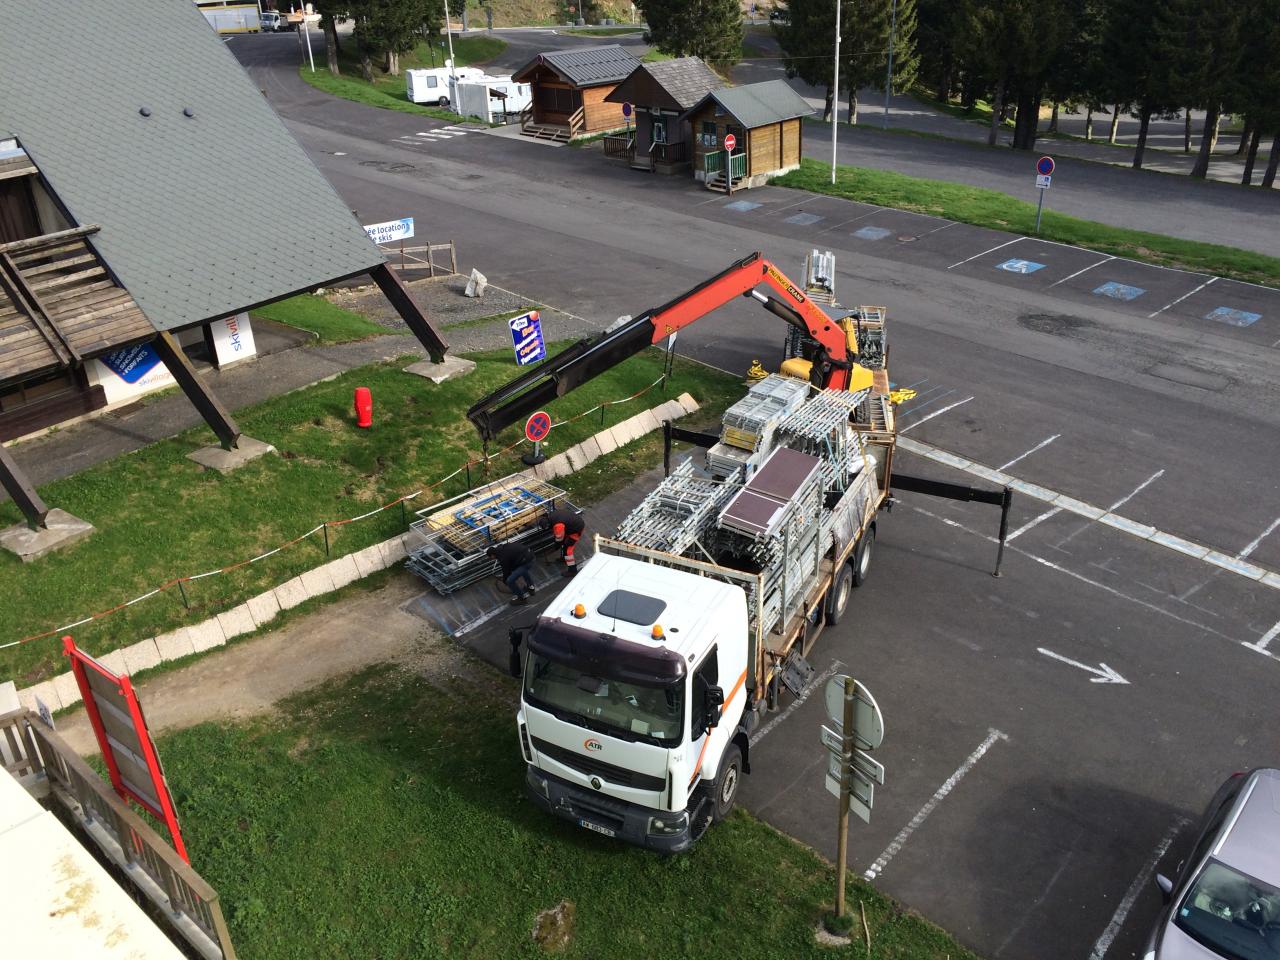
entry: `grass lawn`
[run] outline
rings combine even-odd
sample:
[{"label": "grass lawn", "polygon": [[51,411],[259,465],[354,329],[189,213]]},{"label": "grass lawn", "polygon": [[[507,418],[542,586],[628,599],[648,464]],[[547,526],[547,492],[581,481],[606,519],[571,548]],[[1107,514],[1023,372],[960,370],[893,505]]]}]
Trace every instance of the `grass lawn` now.
[{"label": "grass lawn", "polygon": [[599,959],[866,957],[858,909],[864,904],[874,956],[899,960],[973,960],[973,955],[936,927],[853,878],[846,894],[855,918],[855,946],[836,952],[814,945],[813,926],[833,899],[834,869],[809,850],[741,812],[714,828],[688,853],[671,859],[611,842],[544,815],[524,798],[524,769],[514,735],[515,681],[476,665],[480,680],[460,677],[438,683],[386,665],[284,701],[273,718],[234,724],[203,724],[162,738],[160,748],[194,866],[220,893],[238,955],[265,960],[362,957],[533,958],[549,955],[531,937],[537,914],[567,901],[574,906],[562,957]]},{"label": "grass lawn", "polygon": [[[822,161],[803,158],[801,168],[771,181],[776,184],[898,209],[909,210],[994,229],[1033,235],[1036,205],[997,191],[866,168],[839,165],[836,185],[830,184],[830,166]],[[1223,246],[1180,239],[1087,221],[1045,209],[1040,237],[1131,259],[1280,287],[1280,258]]]},{"label": "grass lawn", "polygon": [[319,341],[329,343],[343,343],[396,332],[366,319],[359,314],[333,304],[323,297],[309,294],[303,294],[253,310],[254,315],[314,333]]},{"label": "grass lawn", "polygon": [[[47,501],[95,523],[96,532],[81,544],[26,566],[9,554],[0,555],[0,643],[47,631],[143,594],[172,578],[217,569],[263,553],[325,521],[357,516],[438,479],[481,453],[478,435],[463,413],[470,404],[517,373],[508,349],[474,356],[479,368],[469,376],[437,386],[401,371],[401,362],[364,367],[236,413],[244,433],[272,444],[282,455],[266,457],[229,476],[201,471],[185,454],[213,440],[207,428],[196,429],[40,488]],[[86,649],[97,655],[208,617],[326,561],[324,538],[318,534],[280,553],[234,572],[185,584],[189,612],[177,587],[71,631]],[[634,393],[660,377],[664,355],[652,349],[548,405],[557,420]],[[666,396],[688,391],[713,412],[741,397],[740,381],[688,361],[678,361]],[[56,636],[0,651],[0,676],[27,685],[64,669]],[[403,531],[399,508],[327,532],[334,556],[354,551]],[[601,429],[601,417],[591,416],[556,430],[546,448],[553,455]],[[353,427],[352,398],[355,386],[369,386],[374,400],[375,429],[364,432]],[[604,423],[614,423],[663,401],[657,388],[639,399],[605,409]],[[490,477],[501,477],[521,469],[517,451],[491,460]],[[419,505],[468,489],[465,472]],[[0,526],[19,522],[20,514],[11,503],[0,504]],[[494,447],[512,443],[522,431],[513,425]],[[635,463],[620,467],[622,483],[636,474]],[[484,481],[477,466],[470,485]]]},{"label": "grass lawn", "polygon": [[[313,73],[305,63],[299,68],[302,79],[316,88],[335,96],[378,107],[454,121],[461,119],[456,113],[438,107],[415,104],[407,99],[406,82],[403,71],[409,69],[443,67],[449,51],[431,47],[425,40],[413,51],[400,57],[401,76],[392,76],[382,70],[378,57],[373,62],[374,83],[364,81],[354,40],[348,37],[343,40],[339,61],[340,77],[333,77],[324,65],[322,46],[317,59],[317,68]],[[454,58],[457,66],[467,66],[485,63],[499,55],[507,44],[497,37],[454,37]]]}]

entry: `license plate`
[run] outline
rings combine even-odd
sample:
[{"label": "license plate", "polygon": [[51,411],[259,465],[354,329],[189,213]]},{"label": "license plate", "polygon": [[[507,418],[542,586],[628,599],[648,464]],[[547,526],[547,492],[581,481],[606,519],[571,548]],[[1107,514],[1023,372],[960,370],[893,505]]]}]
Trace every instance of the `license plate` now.
[{"label": "license plate", "polygon": [[601,826],[584,819],[579,819],[579,825],[584,828],[609,837],[615,837],[616,833],[614,830]]}]

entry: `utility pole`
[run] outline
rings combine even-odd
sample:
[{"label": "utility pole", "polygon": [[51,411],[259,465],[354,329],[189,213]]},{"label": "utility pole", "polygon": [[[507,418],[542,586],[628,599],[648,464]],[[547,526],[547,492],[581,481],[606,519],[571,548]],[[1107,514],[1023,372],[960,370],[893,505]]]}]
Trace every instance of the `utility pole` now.
[{"label": "utility pole", "polygon": [[456,110],[456,64],[453,50],[451,21],[449,7],[449,0],[445,0],[445,5],[446,33],[448,42],[450,79],[450,109]]},{"label": "utility pole", "polygon": [[[839,918],[845,915],[845,891],[847,868],[849,801],[851,773],[847,759],[842,766],[843,771],[839,801],[838,839],[835,916]],[[855,744],[854,727],[855,685],[851,678],[845,678],[843,708],[842,751],[845,758],[851,757]]]},{"label": "utility pole", "polygon": [[836,0],[835,32],[834,47],[832,101],[831,105],[832,147],[831,172],[831,181],[833,186],[836,182],[837,147],[838,127],[837,120],[840,91],[839,90],[839,56],[841,32],[841,6],[842,0]]},{"label": "utility pole", "polygon": [[891,31],[889,41],[884,110],[882,121],[882,129],[887,129],[888,121],[890,97],[892,86],[892,75],[894,46],[896,38],[896,12],[897,0],[892,0]]}]

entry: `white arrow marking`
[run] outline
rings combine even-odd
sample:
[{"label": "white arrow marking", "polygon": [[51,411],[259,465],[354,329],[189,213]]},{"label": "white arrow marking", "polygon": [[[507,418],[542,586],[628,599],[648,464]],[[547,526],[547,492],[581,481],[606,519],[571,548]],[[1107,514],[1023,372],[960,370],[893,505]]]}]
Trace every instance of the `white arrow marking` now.
[{"label": "white arrow marking", "polygon": [[1098,674],[1090,680],[1095,683],[1116,683],[1126,685],[1130,683],[1117,672],[1104,663],[1098,664],[1101,669],[1075,661],[1044,648],[1037,648],[1039,653],[1091,673]]}]

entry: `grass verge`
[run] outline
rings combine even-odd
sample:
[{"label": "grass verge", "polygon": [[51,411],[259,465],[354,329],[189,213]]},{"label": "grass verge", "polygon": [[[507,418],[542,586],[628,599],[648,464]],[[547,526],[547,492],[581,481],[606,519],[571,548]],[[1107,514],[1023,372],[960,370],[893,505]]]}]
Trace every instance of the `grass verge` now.
[{"label": "grass verge", "polygon": [[594,27],[568,28],[557,31],[558,33],[578,36],[605,37],[643,32],[645,28],[641,25],[620,25],[608,27]]},{"label": "grass verge", "polygon": [[[573,958],[829,957],[834,954],[814,943],[813,929],[833,895],[834,869],[806,848],[741,812],[709,832],[692,851],[673,859],[620,845],[546,816],[524,799],[523,772],[511,719],[517,692],[514,680],[485,672],[482,681],[460,677],[438,681],[382,665],[284,701],[272,718],[234,724],[204,724],[162,738],[160,747],[194,865],[220,892],[238,954],[264,959],[368,956],[373,943],[384,957],[511,958],[545,956],[548,950],[532,939],[537,915],[567,901],[563,924],[537,923],[557,955]],[[900,960],[972,960],[973,956],[945,933],[858,880],[850,880],[847,896],[855,914],[863,904],[875,955]],[[864,956],[860,931],[851,955]]]},{"label": "grass verge", "polygon": [[[408,100],[403,70],[444,66],[447,51],[430,47],[426,40],[400,58],[401,76],[387,74],[375,61],[373,69],[374,81],[370,83],[364,81],[354,40],[346,38],[339,57],[340,76],[334,77],[322,63],[313,73],[305,64],[300,67],[300,77],[310,85],[331,95],[377,107],[453,121],[464,119],[448,109],[414,103]],[[498,38],[482,36],[454,38],[454,58],[457,66],[481,65],[499,55],[506,46],[506,42]]]},{"label": "grass verge", "polygon": [[397,332],[377,324],[354,312],[335,305],[322,296],[303,294],[256,309],[252,314],[274,321],[314,333],[319,341],[329,343],[344,343]]},{"label": "grass verge", "polygon": [[[1031,234],[1034,230],[1036,205],[997,191],[867,168],[838,166],[836,184],[830,184],[830,166],[820,161],[806,158],[799,169],[771,181],[775,184],[898,209],[908,210],[1012,233]],[[1135,260],[1272,286],[1280,286],[1280,258],[1213,244],[1181,239],[1082,220],[1051,210],[1044,211],[1040,237]]]},{"label": "grass verge", "polygon": [[[481,452],[477,434],[464,415],[469,404],[516,374],[508,349],[475,355],[479,367],[470,376],[437,386],[402,371],[400,362],[363,367],[237,413],[244,433],[273,444],[281,455],[265,457],[228,476],[201,471],[185,454],[213,440],[206,428],[193,430],[40,488],[47,501],[93,522],[98,530],[84,543],[26,566],[9,554],[0,555],[0,643],[49,630],[143,594],[174,577],[218,569],[265,552],[325,521],[357,516],[438,479]],[[72,631],[87,650],[100,654],[208,617],[326,561],[325,542],[320,533],[252,566],[185,584],[187,608],[177,587]],[[557,420],[635,393],[661,376],[663,353],[646,351],[548,406]],[[741,394],[740,381],[688,361],[677,361],[667,396],[687,391],[710,409],[721,410]],[[56,636],[0,651],[0,675],[26,686],[63,669]],[[396,508],[327,532],[333,557],[354,551],[403,531],[402,513]],[[546,449],[552,455],[601,429],[599,416],[591,416],[557,429]],[[369,432],[355,429],[351,412],[353,388],[366,385],[373,393],[375,425]],[[615,423],[661,401],[657,388],[638,399],[606,408],[605,423]],[[491,460],[490,477],[500,477],[521,469],[517,451]],[[463,492],[469,485],[465,472],[433,495],[437,499]],[[21,516],[11,503],[0,504],[0,526],[18,522]],[[521,436],[517,425],[498,438],[496,449]],[[483,481],[478,468],[472,471],[472,484]]]}]

